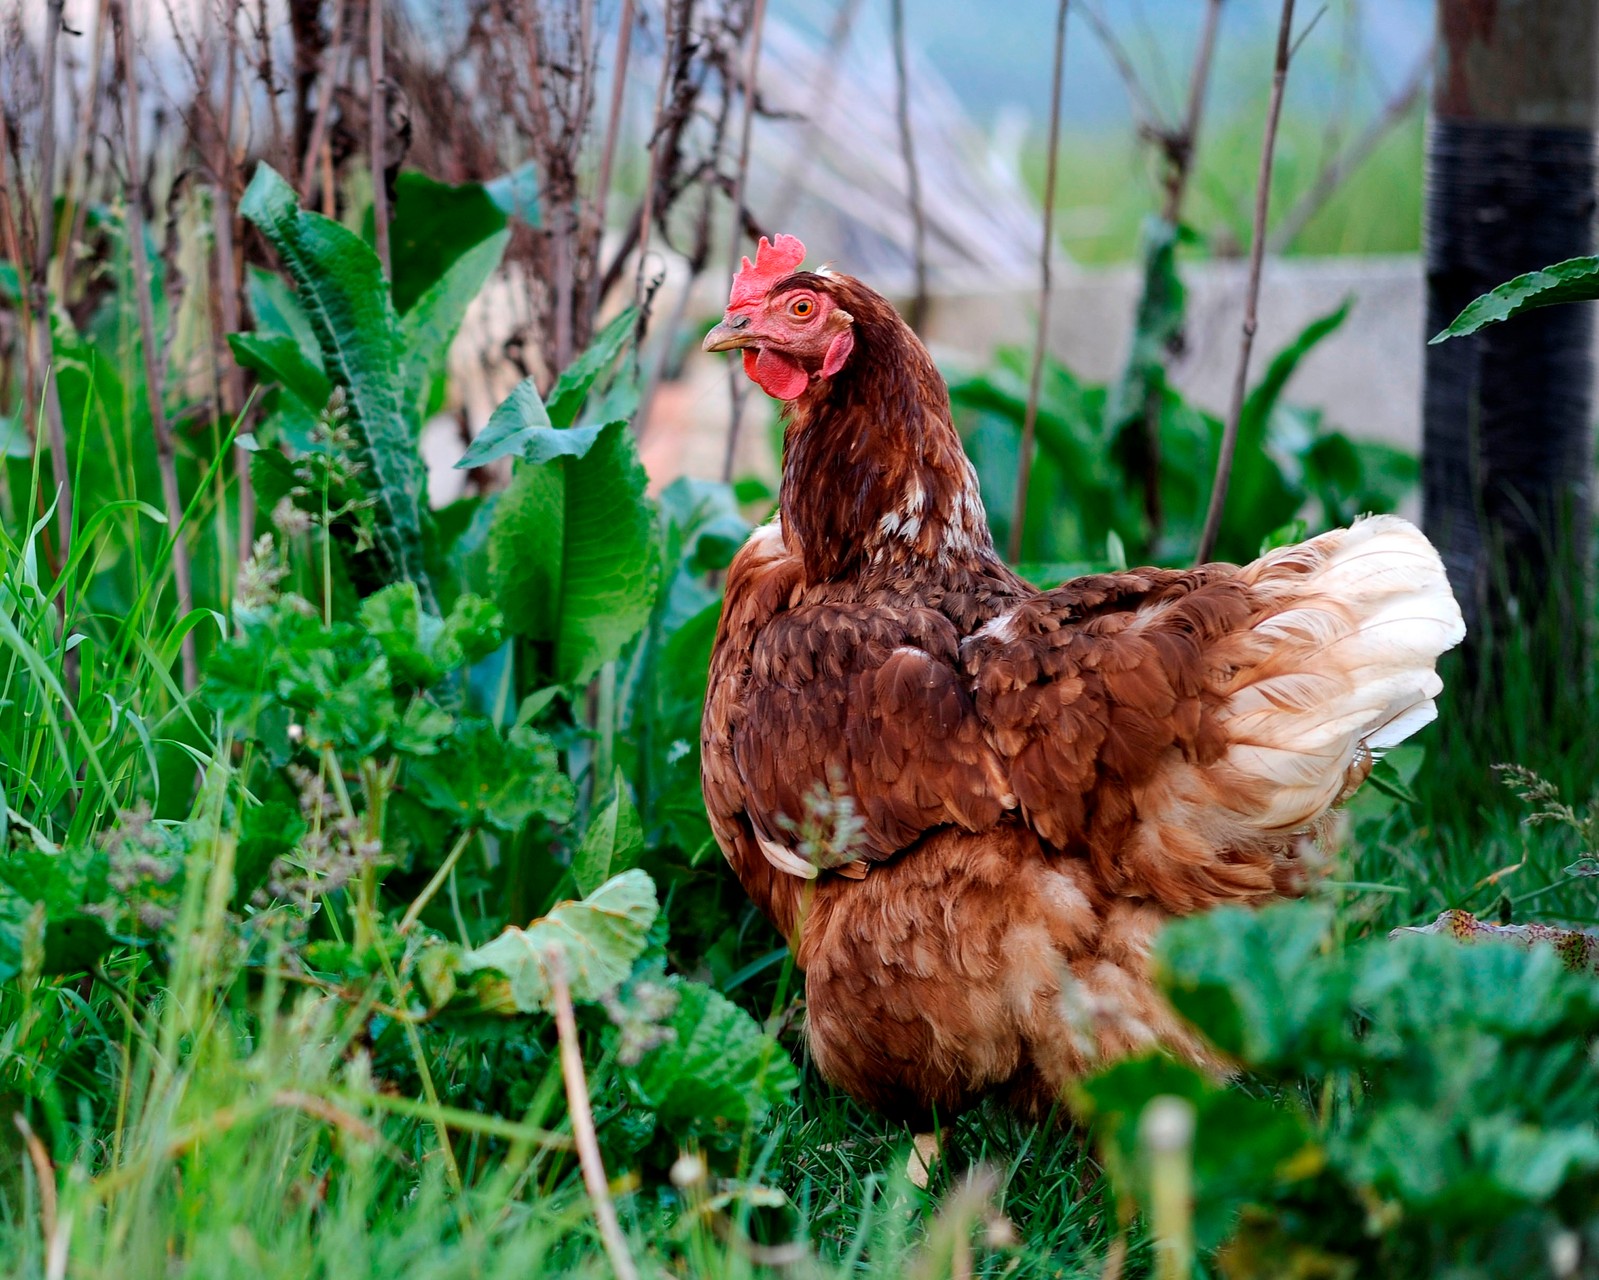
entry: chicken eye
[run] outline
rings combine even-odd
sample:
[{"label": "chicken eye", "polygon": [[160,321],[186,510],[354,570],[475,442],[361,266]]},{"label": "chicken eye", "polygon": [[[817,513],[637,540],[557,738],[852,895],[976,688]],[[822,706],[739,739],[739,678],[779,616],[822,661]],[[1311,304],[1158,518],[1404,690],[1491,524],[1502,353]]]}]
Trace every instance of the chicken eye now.
[{"label": "chicken eye", "polygon": [[790,309],[792,315],[802,319],[811,315],[815,308],[814,302],[807,298],[799,298],[792,303]]}]

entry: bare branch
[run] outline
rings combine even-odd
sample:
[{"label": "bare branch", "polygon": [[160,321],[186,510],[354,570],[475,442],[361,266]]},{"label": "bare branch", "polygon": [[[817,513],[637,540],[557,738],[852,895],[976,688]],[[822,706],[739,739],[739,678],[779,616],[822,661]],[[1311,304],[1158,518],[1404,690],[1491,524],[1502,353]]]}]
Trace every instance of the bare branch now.
[{"label": "bare branch", "polygon": [[[1196,48],[1188,89],[1188,100],[1183,120],[1174,130],[1147,130],[1164,155],[1162,219],[1175,230],[1180,225],[1184,200],[1193,174],[1223,0],[1209,0],[1204,24]],[[1147,379],[1138,430],[1136,462],[1140,468],[1145,512],[1152,538],[1158,540],[1165,523],[1161,485],[1161,445],[1160,418],[1162,403],[1159,386],[1154,379]],[[1180,350],[1182,340],[1180,332],[1171,337],[1167,354]]]},{"label": "bare branch", "polygon": [[370,114],[370,161],[372,170],[375,247],[385,276],[392,280],[389,235],[389,209],[385,160],[386,148],[387,102],[383,50],[383,0],[368,0],[368,66]]},{"label": "bare branch", "polygon": [[[757,78],[766,0],[751,0],[749,28],[746,33],[746,60],[743,79],[744,113],[736,173],[732,197],[733,217],[730,233],[728,276],[730,281],[739,265],[745,188],[757,94]],[[724,483],[731,480],[742,416],[744,383],[741,371],[735,363],[729,361],[729,382],[731,405],[731,421],[726,441],[721,476]]]},{"label": "bare branch", "polygon": [[[615,63],[612,72],[612,89],[605,136],[591,209],[592,232],[597,240],[604,230],[606,205],[611,183],[612,170],[623,110],[623,101],[631,49],[631,38],[635,20],[635,0],[624,0],[618,33]],[[597,305],[601,299],[597,294],[593,301]]]},{"label": "bare branch", "polygon": [[256,0],[256,17],[254,25],[258,55],[256,66],[259,79],[263,87],[271,130],[273,155],[281,161],[287,146],[281,112],[277,99],[277,89],[272,52],[272,35],[273,27],[268,18],[268,0]]},{"label": "bare branch", "polygon": [[920,331],[924,324],[928,298],[926,260],[926,231],[920,179],[909,112],[909,91],[904,14],[904,0],[891,0],[892,41],[896,74],[896,115],[908,186],[908,196],[913,232],[914,293],[908,311],[907,319],[913,330]]},{"label": "bare branch", "polygon": [[1250,358],[1258,321],[1258,305],[1266,242],[1271,180],[1276,140],[1290,60],[1294,0],[1283,0],[1270,102],[1263,140],[1253,221],[1249,272],[1239,357],[1228,416],[1224,428],[1207,515],[1195,563],[1205,563],[1214,552],[1225,505],[1246,393]]},{"label": "bare branch", "polygon": [[[663,12],[665,46],[663,50],[661,74],[658,80],[648,148],[648,159],[638,222],[637,262],[635,276],[635,300],[643,296],[645,265],[648,250],[655,192],[663,142],[661,137],[664,109],[676,59],[676,45],[687,23],[687,0],[667,0]],[[641,398],[638,422],[644,422],[647,402]],[[673,23],[680,2],[685,8],[682,21]]]},{"label": "bare branch", "polygon": [[1181,207],[1191,173],[1207,92],[1223,0],[1209,0],[1204,26],[1197,47],[1189,84],[1189,96],[1184,120],[1178,131],[1166,140],[1168,162],[1162,218],[1175,226],[1181,215]]},{"label": "bare branch", "polygon": [[583,1064],[570,988],[561,954],[552,951],[548,961],[551,995],[558,1035],[561,1066],[580,1167],[607,1255],[618,1280],[638,1280],[639,1274],[622,1235],[597,1138]]},{"label": "bare branch", "polygon": [[348,58],[348,44],[341,40],[348,0],[336,0],[330,48],[334,51],[332,58],[324,61],[322,86],[304,155],[301,172],[300,193],[302,204],[309,205],[313,182],[319,162],[332,105],[338,86],[343,77]]},{"label": "bare branch", "polygon": [[69,227],[60,255],[58,297],[65,306],[71,296],[71,277],[74,250],[82,238],[90,203],[85,189],[90,177],[89,160],[95,140],[95,128],[101,105],[103,89],[104,40],[109,24],[108,0],[98,0],[89,70],[90,82],[88,92],[82,96],[73,154],[69,163],[65,193]]},{"label": "bare branch", "polygon": [[784,217],[792,209],[824,129],[832,119],[836,83],[863,0],[840,0],[828,37],[828,41],[819,76],[811,87],[810,97],[817,104],[807,119],[804,132],[789,170],[785,175],[773,204],[772,217]]},{"label": "bare branch", "polygon": [[1334,156],[1323,166],[1310,186],[1283,217],[1270,239],[1270,251],[1279,253],[1288,249],[1349,178],[1411,113],[1420,101],[1430,79],[1434,50],[1430,45],[1409,76],[1380,112],[1345,150]]},{"label": "bare branch", "polygon": [[[235,242],[234,209],[236,165],[233,144],[233,131],[239,39],[238,30],[243,0],[227,0],[226,60],[222,116],[219,127],[220,166],[214,162],[213,219],[221,328],[217,351],[223,363],[225,396],[221,411],[229,416],[240,414],[246,402],[244,374],[226,341],[226,335],[238,331],[241,327]],[[236,477],[239,488],[239,556],[245,555],[254,539],[255,503],[249,453],[235,449]]]},{"label": "bare branch", "polygon": [[1051,273],[1054,238],[1053,228],[1057,181],[1061,104],[1066,28],[1069,0],[1059,0],[1056,21],[1051,90],[1050,123],[1042,234],[1039,304],[1028,396],[1021,439],[1013,513],[1008,544],[1008,557],[1013,564],[1020,560],[1046,344],[1052,287]]},{"label": "bare branch", "polygon": [[1163,133],[1168,131],[1163,114],[1144,85],[1126,50],[1109,24],[1090,3],[1080,2],[1078,7],[1080,15],[1098,39],[1110,58],[1120,77],[1137,114],[1142,117],[1141,127]]}]

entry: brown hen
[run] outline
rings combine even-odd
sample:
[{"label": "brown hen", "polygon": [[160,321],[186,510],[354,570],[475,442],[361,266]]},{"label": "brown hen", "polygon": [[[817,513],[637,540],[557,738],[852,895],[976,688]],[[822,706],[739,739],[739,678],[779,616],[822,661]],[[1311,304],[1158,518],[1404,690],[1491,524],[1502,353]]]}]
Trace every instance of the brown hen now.
[{"label": "brown hen", "polygon": [[942,380],[922,344],[883,298],[852,277],[799,271],[804,246],[781,235],[738,274],[724,321],[706,337],[706,350],[741,349],[748,374],[786,405],[780,515],[752,535],[729,569],[703,724],[703,790],[717,840],[750,897],[789,940],[806,975],[807,1035],[821,1073],[860,1099],[921,1129],[994,1093],[1029,1115],[1047,1110],[1067,1083],[1104,1060],[1157,1045],[1202,1062],[1208,1050],[1162,1001],[1147,971],[1151,938],[1165,920],[1222,903],[1255,903],[1300,890],[1318,823],[1367,776],[1373,757],[1434,717],[1435,660],[1464,635],[1437,552],[1414,527],[1395,517],[1370,518],[1252,562],[1089,576],[1040,592],[998,558]]}]

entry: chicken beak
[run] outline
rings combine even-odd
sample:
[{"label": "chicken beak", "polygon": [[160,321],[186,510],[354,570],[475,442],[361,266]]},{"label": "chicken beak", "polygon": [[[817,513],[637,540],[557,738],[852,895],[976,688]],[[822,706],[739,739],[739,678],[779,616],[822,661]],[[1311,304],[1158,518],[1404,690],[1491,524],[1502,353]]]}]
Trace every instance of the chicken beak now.
[{"label": "chicken beak", "polygon": [[719,352],[749,347],[759,342],[759,336],[750,330],[750,318],[746,316],[734,316],[718,324],[706,334],[701,348],[706,352]]}]

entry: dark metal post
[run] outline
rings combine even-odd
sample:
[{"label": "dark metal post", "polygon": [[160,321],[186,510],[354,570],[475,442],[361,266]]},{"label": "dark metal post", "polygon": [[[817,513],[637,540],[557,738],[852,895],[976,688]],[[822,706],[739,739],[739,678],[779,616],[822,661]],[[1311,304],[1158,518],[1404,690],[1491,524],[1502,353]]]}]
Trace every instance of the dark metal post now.
[{"label": "dark metal post", "polygon": [[[1552,307],[1427,350],[1424,403],[1424,524],[1444,557],[1481,657],[1530,623],[1556,643],[1558,672],[1582,661],[1594,454],[1592,420],[1594,307]],[[1438,332],[1477,295],[1525,271],[1594,251],[1596,107],[1599,103],[1599,5],[1593,0],[1439,0],[1437,56],[1429,137],[1426,248],[1428,335]]]}]

